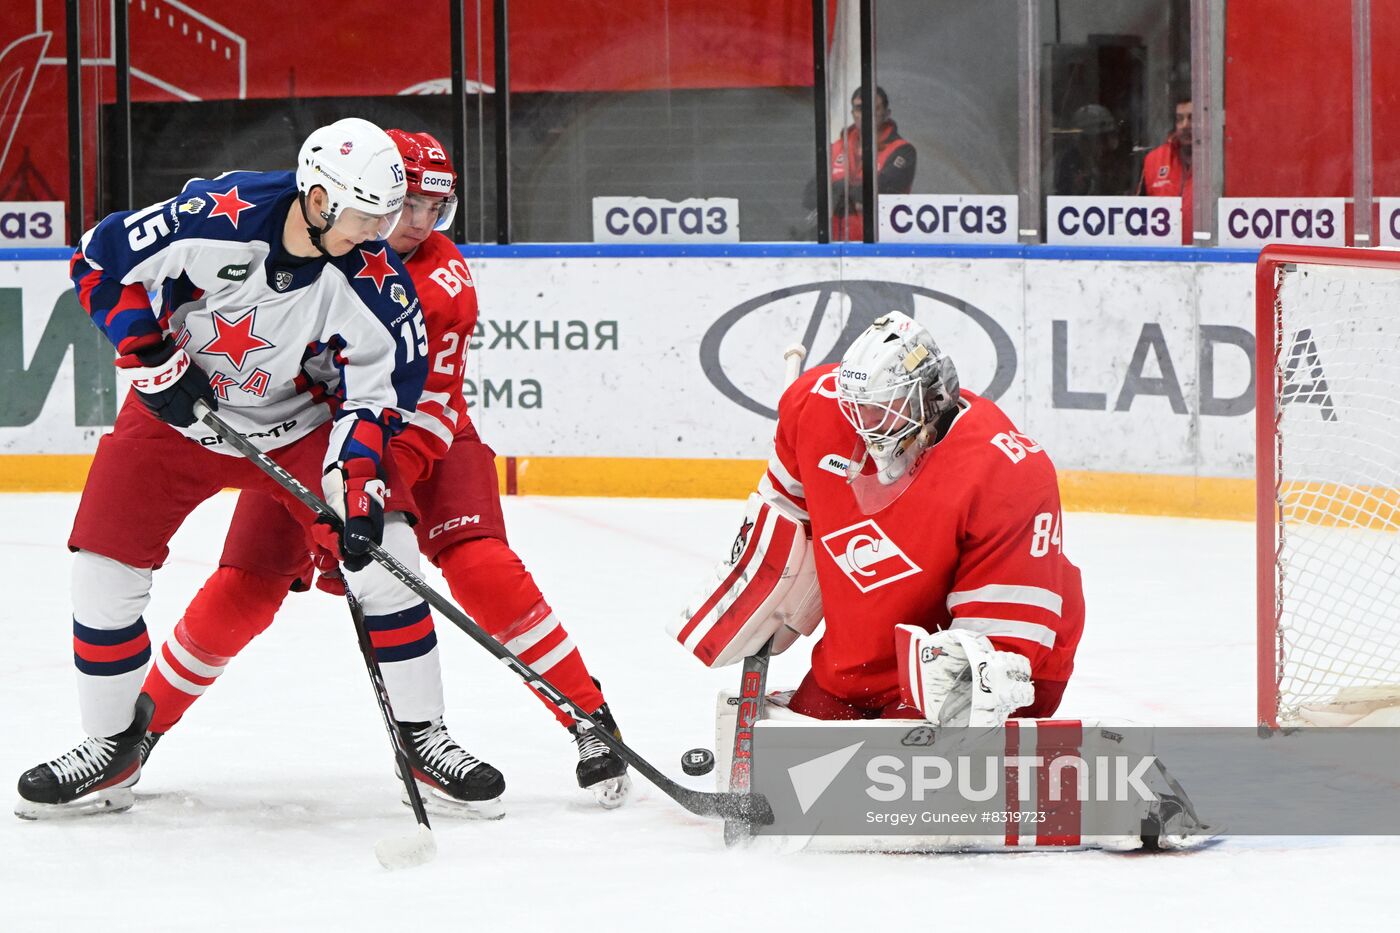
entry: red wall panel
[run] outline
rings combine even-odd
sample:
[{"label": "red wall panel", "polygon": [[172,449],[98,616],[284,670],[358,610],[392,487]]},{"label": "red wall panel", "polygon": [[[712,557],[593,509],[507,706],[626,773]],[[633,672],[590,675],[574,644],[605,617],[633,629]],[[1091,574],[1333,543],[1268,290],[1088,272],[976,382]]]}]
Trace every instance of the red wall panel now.
[{"label": "red wall panel", "polygon": [[[1349,196],[1351,192],[1351,0],[1233,0],[1226,6],[1226,23],[1224,195],[1234,197]],[[1386,54],[1386,45],[1376,42],[1378,54]]]}]

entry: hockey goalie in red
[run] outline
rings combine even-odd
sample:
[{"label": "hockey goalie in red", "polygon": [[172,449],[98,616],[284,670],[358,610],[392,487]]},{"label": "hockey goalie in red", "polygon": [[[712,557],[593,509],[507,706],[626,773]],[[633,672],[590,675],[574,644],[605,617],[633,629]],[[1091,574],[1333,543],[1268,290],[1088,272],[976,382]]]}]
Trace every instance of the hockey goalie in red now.
[{"label": "hockey goalie in red", "polygon": [[[619,733],[613,715],[568,634],[506,538],[493,452],[477,435],[463,397],[464,357],[478,319],[474,282],[456,246],[441,231],[450,228],[456,203],[456,174],[441,144],[430,134],[388,130],[404,161],[408,191],[402,218],[388,237],[388,245],[401,256],[421,299],[428,333],[416,335],[429,362],[427,381],[415,412],[388,449],[421,518],[414,529],[421,552],[441,570],[455,599],[482,627],[611,731]],[[312,559],[320,573],[316,586],[334,593],[345,592],[327,535],[315,549],[270,497],[244,493],[237,504],[219,568],[198,593],[159,654],[143,688],[156,702],[147,748],[173,727],[239,651],[269,625],[290,588],[304,588],[313,576]],[[398,724],[416,777],[427,789],[423,800],[436,812],[460,816],[494,818],[505,814],[499,798],[506,784],[499,771],[458,746],[437,721]],[[625,762],[588,730],[579,730],[565,711],[537,694],[578,745],[577,779],[605,808],[621,805],[630,788]],[[382,664],[429,650],[437,643],[431,620],[410,627],[371,629],[371,641]],[[336,404],[334,367],[318,371],[314,360],[307,363],[307,389]]]},{"label": "hockey goalie in red", "polygon": [[1084,617],[1080,573],[1062,552],[1060,504],[1056,473],[1049,457],[992,402],[959,388],[956,370],[923,326],[895,311],[879,319],[850,346],[840,364],[815,368],[796,380],[781,397],[774,452],[717,583],[687,608],[674,635],[710,667],[728,664],[756,652],[771,637],[778,652],[825,620],[825,631],[812,651],[811,668],[788,703],[791,711],[819,719],[921,718],[943,725],[1001,725],[1010,716],[1042,718],[1055,713],[1070,675]]}]

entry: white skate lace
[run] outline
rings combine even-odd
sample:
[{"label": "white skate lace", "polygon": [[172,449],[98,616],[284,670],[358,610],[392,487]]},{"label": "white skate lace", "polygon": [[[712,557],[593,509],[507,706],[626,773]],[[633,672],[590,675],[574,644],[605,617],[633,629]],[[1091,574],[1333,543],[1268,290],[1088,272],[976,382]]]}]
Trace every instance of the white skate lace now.
[{"label": "white skate lace", "polygon": [[577,739],[580,761],[585,761],[604,756],[610,753],[609,747],[595,735],[595,730],[591,728],[586,731],[579,733]]},{"label": "white skate lace", "polygon": [[448,733],[442,720],[437,720],[421,731],[414,734],[414,743],[423,758],[432,762],[434,766],[456,777],[462,777],[481,764],[479,760],[456,744]]},{"label": "white skate lace", "polygon": [[110,739],[89,737],[76,748],[52,761],[48,762],[48,766],[61,781],[67,783],[77,779],[90,777],[98,773],[111,762],[117,744]]}]

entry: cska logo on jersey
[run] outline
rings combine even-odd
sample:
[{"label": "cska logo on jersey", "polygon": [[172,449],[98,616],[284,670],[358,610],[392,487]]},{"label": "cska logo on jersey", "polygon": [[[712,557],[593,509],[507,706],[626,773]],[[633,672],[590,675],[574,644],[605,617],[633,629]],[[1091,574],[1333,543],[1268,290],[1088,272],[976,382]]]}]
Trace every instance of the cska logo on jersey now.
[{"label": "cska logo on jersey", "polygon": [[236,370],[241,370],[248,356],[257,351],[273,348],[274,344],[265,340],[254,333],[256,306],[234,320],[226,319],[218,312],[213,312],[212,321],[216,336],[202,347],[198,352],[225,356]]},{"label": "cska logo on jersey", "polygon": [[383,247],[375,253],[365,249],[360,249],[360,256],[363,262],[362,269],[353,276],[357,279],[364,278],[371,279],[378,290],[382,291],[386,280],[397,275],[386,257],[387,247]]},{"label": "cska logo on jersey", "polygon": [[865,593],[921,572],[921,568],[914,564],[873,520],[867,520],[822,536],[821,542],[833,561],[861,592]]},{"label": "cska logo on jersey", "polygon": [[210,219],[222,216],[229,219],[235,229],[238,227],[240,216],[242,212],[255,206],[252,202],[243,201],[237,192],[239,187],[235,186],[226,193],[209,193],[215,205],[210,211],[208,215]]}]

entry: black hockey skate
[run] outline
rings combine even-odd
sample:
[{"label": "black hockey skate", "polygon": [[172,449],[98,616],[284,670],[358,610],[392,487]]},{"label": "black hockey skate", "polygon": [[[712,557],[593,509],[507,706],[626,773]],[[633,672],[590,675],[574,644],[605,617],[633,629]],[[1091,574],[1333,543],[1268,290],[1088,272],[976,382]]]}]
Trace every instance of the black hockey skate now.
[{"label": "black hockey skate", "polygon": [[101,812],[120,812],[130,808],[135,801],[131,787],[139,780],[142,761],[141,746],[155,706],[147,695],[143,694],[137,700],[132,723],[125,731],[103,738],[89,737],[74,749],[53,760],[30,769],[21,776],[18,783],[20,798],[13,812],[22,819],[44,819],[85,815]]},{"label": "black hockey skate", "polygon": [[[579,787],[592,790],[599,804],[608,809],[616,808],[624,802],[630,790],[630,782],[625,761],[596,735],[591,727],[586,728],[577,723],[569,728],[577,744],[579,760],[575,770]],[[598,710],[591,714],[594,720],[616,738],[621,739],[621,733],[608,706],[605,702]]]},{"label": "black hockey skate", "polygon": [[[416,780],[429,792],[422,795],[425,808],[431,812],[454,816],[485,819],[498,819],[504,816],[504,807],[499,798],[505,790],[505,781],[501,772],[462,749],[451,737],[442,720],[430,722],[397,722],[397,726]],[[408,803],[405,791],[402,799]]]},{"label": "black hockey skate", "polygon": [[146,731],[139,745],[139,753],[141,764],[144,768],[149,758],[152,750],[164,733],[159,733]]}]

